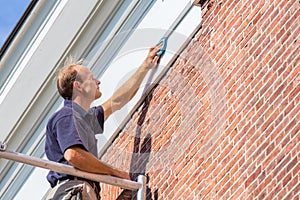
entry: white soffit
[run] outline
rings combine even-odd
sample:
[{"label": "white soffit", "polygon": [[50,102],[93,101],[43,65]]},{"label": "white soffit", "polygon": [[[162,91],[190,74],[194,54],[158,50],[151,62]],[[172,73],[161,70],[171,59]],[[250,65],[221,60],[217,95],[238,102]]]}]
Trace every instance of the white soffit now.
[{"label": "white soffit", "polygon": [[[0,121],[5,122],[1,128],[2,133],[0,140],[5,140],[8,133],[12,131],[15,125],[19,123],[20,118],[24,113],[31,102],[38,93],[45,80],[52,71],[58,60],[67,48],[93,8],[94,4],[86,3],[82,6],[75,2],[79,0],[63,0],[56,6],[53,12],[46,22],[37,33],[28,47],[18,59],[18,61],[14,67],[16,69],[9,82],[1,95],[0,114]],[[68,28],[64,30],[65,24],[68,24]]]},{"label": "white soffit", "polygon": [[[135,28],[140,19],[132,20],[143,15],[143,9],[139,10],[139,6],[151,6],[151,2],[157,3],[156,5],[169,2],[167,1],[140,1],[136,0],[132,1],[115,1],[107,0],[103,1],[87,0],[82,4],[82,0],[61,0],[56,4],[52,14],[48,17],[48,21],[40,28],[41,32],[33,37],[35,41],[31,43],[32,47],[24,50],[16,57],[9,57],[10,52],[12,56],[14,51],[9,51],[5,58],[1,60],[1,65],[11,63],[15,59],[14,63],[17,68],[20,64],[19,74],[15,74],[15,81],[2,99],[0,106],[0,118],[1,122],[7,122],[1,128],[0,139],[9,142],[9,148],[15,150],[19,147],[28,133],[28,131],[32,131],[34,124],[45,117],[47,111],[52,109],[46,106],[53,107],[58,97],[55,86],[52,81],[55,75],[55,70],[60,66],[66,55],[71,53],[77,57],[88,56],[88,66],[100,77],[111,79],[108,74],[112,73],[111,69],[104,73],[100,63],[110,64],[110,62],[117,65],[124,53],[127,54],[128,43],[122,50],[121,48],[126,40],[132,41],[136,33],[130,38],[131,33],[118,40],[113,40],[115,35],[121,32]],[[24,169],[19,167],[16,171],[9,173],[14,175],[10,177],[10,181],[3,185],[0,181],[0,198],[11,199],[24,183],[26,178],[20,173]],[[199,24],[200,20],[193,15],[189,20],[195,23],[186,22],[187,26],[191,29],[195,28],[195,24]],[[148,42],[143,48],[155,45],[160,37],[158,34],[154,37],[149,38]],[[40,149],[39,142],[33,142],[27,153],[35,152],[36,148]],[[18,50],[18,44],[26,44],[19,36],[13,46]],[[114,76],[115,83],[119,83],[123,79],[124,73],[119,76]],[[125,9],[120,16],[116,16],[117,10],[126,4]],[[0,159],[0,168],[1,172],[0,179],[5,175],[2,170],[5,166]],[[46,0],[40,0],[38,6],[44,9],[41,5],[50,2]],[[36,18],[37,21],[40,13],[32,13]],[[25,171],[26,177],[30,176],[31,171]],[[26,24],[28,31],[31,27],[31,23]],[[140,26],[136,29],[146,29],[147,27]],[[182,2],[184,1],[184,6],[188,1],[182,0],[177,0]],[[113,21],[114,17],[119,17],[119,20]],[[35,136],[39,141],[43,137]],[[167,17],[167,12],[160,15]],[[130,72],[134,68],[130,68],[126,73]],[[154,6],[150,11],[155,12]],[[33,185],[30,181],[25,184]],[[17,196],[25,197],[21,193]],[[201,16],[199,9],[197,15]],[[31,37],[25,35],[24,39]],[[138,98],[131,103],[136,103]],[[90,52],[90,58],[88,54],[84,52]],[[111,58],[105,56],[111,54]],[[114,61],[108,61],[114,57]],[[183,33],[187,30],[185,26]],[[98,44],[97,41],[103,39]],[[115,54],[120,51],[121,54]],[[147,55],[143,53],[139,55]]]},{"label": "white soffit", "polygon": [[[100,99],[94,102],[94,105],[99,104],[109,98],[116,90],[140,65],[146,57],[149,47],[158,43],[158,42],[184,8],[188,2],[184,0],[175,0],[171,1],[156,1],[150,11],[146,14],[141,22],[132,33],[111,62],[110,65],[100,78],[101,83],[100,87],[103,95]],[[145,79],[135,97],[123,108],[119,111],[116,112],[107,119],[103,135],[99,136],[99,148],[103,147],[104,143],[110,139],[115,132],[122,124],[124,119],[129,116],[132,109],[137,103],[142,96],[146,86],[150,83],[153,83],[155,79],[159,74],[168,64],[171,58],[176,55],[176,54],[184,42],[189,39],[190,35],[201,22],[201,8],[194,6],[172,34],[168,40],[167,51],[161,60],[158,68],[151,79],[149,75]],[[99,66],[103,63],[99,62]]]},{"label": "white soffit", "polygon": [[[24,153],[28,153],[34,155],[35,149],[39,149],[40,142],[33,142],[33,147],[26,147],[28,141],[24,140],[28,135],[35,123],[46,119],[39,119],[39,117],[45,117],[49,104],[53,104],[53,98],[55,102],[58,96],[52,79],[54,78],[56,69],[60,66],[66,55],[74,52],[79,55],[83,55],[92,45],[98,31],[103,31],[100,25],[94,23],[94,17],[96,16],[104,20],[104,22],[109,24],[109,19],[122,4],[131,2],[136,3],[137,1],[104,1],[88,0],[83,4],[81,0],[62,0],[57,2],[47,18],[37,32],[31,33],[35,36],[29,36],[23,33],[22,36],[26,36],[21,39],[17,36],[11,47],[17,49],[23,46],[17,46],[26,44],[24,50],[18,56],[10,57],[14,52],[9,49],[4,57],[1,61],[1,67],[11,62],[15,62],[15,70],[11,77],[12,82],[7,84],[11,87],[3,93],[2,100],[0,107],[0,119],[3,123],[1,128],[0,140],[4,140],[8,142],[9,149],[14,150],[28,149]],[[16,163],[13,165],[18,167],[3,169],[7,167],[7,162],[1,159],[0,162],[1,173],[0,177],[1,181],[0,198],[8,199],[12,199],[29,175],[31,171],[22,167]],[[30,30],[32,24],[24,23],[25,29]],[[39,13],[32,13],[36,18],[31,21],[38,20]],[[42,0],[39,3],[43,4],[50,1]],[[35,136],[39,141],[41,136]],[[43,135],[44,131],[38,133]],[[5,180],[2,178],[8,175]],[[28,39],[27,43],[23,41]]]}]

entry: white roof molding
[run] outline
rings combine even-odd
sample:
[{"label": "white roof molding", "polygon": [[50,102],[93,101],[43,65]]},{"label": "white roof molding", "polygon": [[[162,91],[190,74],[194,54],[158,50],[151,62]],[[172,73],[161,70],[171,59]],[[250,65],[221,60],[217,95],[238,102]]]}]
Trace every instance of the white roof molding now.
[{"label": "white roof molding", "polygon": [[[8,70],[11,72],[3,79],[8,80],[0,95],[0,112],[1,128],[0,140],[8,142],[8,148],[12,150],[21,152],[39,157],[43,155],[43,147],[42,149],[44,131],[43,129],[45,121],[50,110],[57,109],[58,96],[53,81],[56,71],[62,64],[66,56],[70,54],[80,57],[84,56],[92,49],[95,42],[99,37],[103,37],[103,41],[110,43],[108,38],[112,39],[115,34],[122,29],[124,23],[132,13],[139,5],[149,4],[153,1],[131,1],[127,0],[123,1],[107,1],[86,0],[83,4],[81,0],[68,0],[54,1],[40,0],[27,20],[1,59],[1,70]],[[0,159],[0,199],[12,199],[18,190],[22,185],[32,170],[15,163],[8,162]],[[111,21],[118,16],[117,23]],[[51,5],[50,2],[57,2]]]},{"label": "white roof molding", "polygon": [[[1,59],[0,64],[0,113],[1,129],[0,140],[8,143],[8,149],[39,157],[44,155],[44,130],[47,119],[55,110],[61,106],[62,100],[57,93],[54,81],[57,69],[61,67],[66,57],[71,54],[76,58],[86,58],[87,66],[91,68],[96,77],[100,77],[120,51],[139,23],[151,7],[163,2],[151,0],[124,0],[120,1],[102,0],[79,0],[63,0],[57,1],[39,0],[28,18]],[[17,163],[8,162],[0,158],[0,199],[13,199],[31,174],[34,169]],[[150,43],[157,42],[156,38],[148,38]],[[6,87],[1,87],[4,82]]]}]

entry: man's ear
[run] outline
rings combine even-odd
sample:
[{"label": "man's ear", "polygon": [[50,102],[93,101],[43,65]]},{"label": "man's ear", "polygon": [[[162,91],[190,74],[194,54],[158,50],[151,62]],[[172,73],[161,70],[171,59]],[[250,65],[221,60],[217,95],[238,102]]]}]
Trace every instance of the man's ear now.
[{"label": "man's ear", "polygon": [[78,81],[74,81],[73,84],[73,89],[77,90],[80,89],[80,83]]}]

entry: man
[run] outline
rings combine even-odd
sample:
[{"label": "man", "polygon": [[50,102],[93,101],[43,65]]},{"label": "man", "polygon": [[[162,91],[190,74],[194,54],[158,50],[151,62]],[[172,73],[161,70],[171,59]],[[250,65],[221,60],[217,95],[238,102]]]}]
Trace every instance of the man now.
[{"label": "man", "polygon": [[[130,179],[129,174],[114,168],[104,163],[97,159],[97,144],[95,134],[103,133],[103,125],[106,118],[110,116],[113,112],[120,109],[133,98],[141,84],[148,71],[157,65],[159,58],[156,53],[160,50],[160,46],[151,47],[145,60],[132,77],[128,80],[105,102],[102,105],[90,108],[92,102],[102,96],[99,88],[100,82],[93,75],[87,67],[72,63],[64,67],[59,73],[57,81],[57,86],[59,94],[65,99],[63,108],[56,112],[49,120],[47,125],[46,136],[45,151],[48,159],[57,162],[71,165],[81,170],[89,172],[114,176],[126,179]],[[47,199],[72,199],[76,197],[84,199],[100,199],[100,188],[99,183],[52,171],[46,176],[52,188]]]}]

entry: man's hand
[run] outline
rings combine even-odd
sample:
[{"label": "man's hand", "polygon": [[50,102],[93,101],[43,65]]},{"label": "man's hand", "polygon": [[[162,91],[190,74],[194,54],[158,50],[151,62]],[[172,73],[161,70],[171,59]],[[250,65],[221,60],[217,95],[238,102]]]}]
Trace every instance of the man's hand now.
[{"label": "man's hand", "polygon": [[157,52],[161,49],[162,45],[161,43],[160,45],[153,47],[150,48],[147,56],[143,64],[147,69],[151,69],[157,66],[158,62],[160,58],[161,57],[157,55]]},{"label": "man's hand", "polygon": [[104,110],[104,115],[105,119],[109,116],[114,112],[120,109],[131,100],[138,90],[144,78],[149,70],[152,69],[157,66],[160,56],[157,56],[157,53],[160,49],[162,45],[161,43],[160,45],[153,47],[150,48],[147,56],[143,63],[133,75],[114,93],[111,98],[110,98],[105,102],[102,105],[102,106]]},{"label": "man's hand", "polygon": [[114,176],[125,179],[130,180],[131,180],[130,175],[129,177],[129,173],[121,171],[118,172],[118,173],[114,175]]}]

